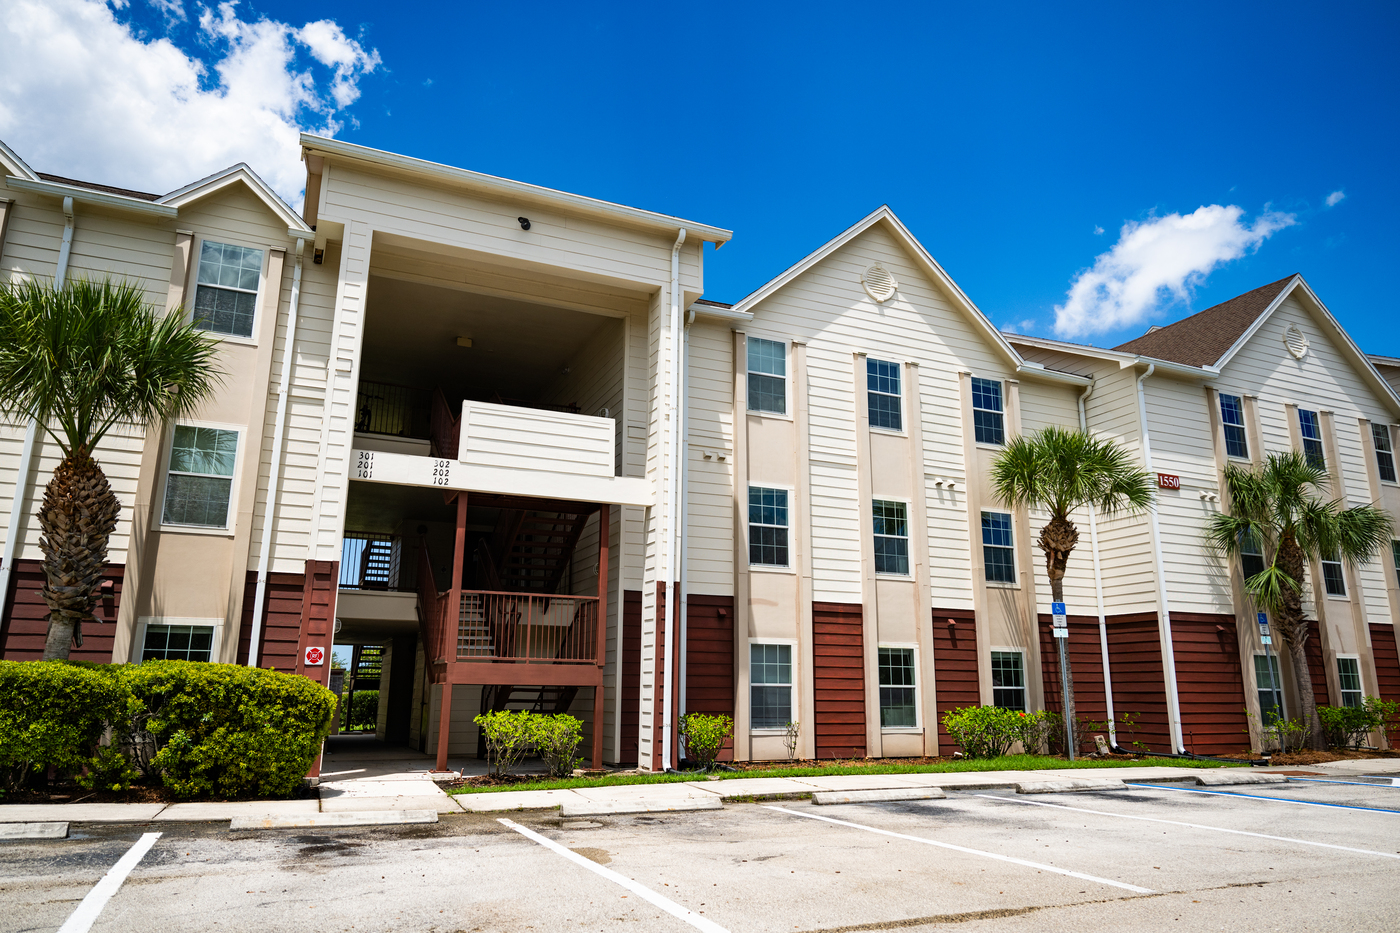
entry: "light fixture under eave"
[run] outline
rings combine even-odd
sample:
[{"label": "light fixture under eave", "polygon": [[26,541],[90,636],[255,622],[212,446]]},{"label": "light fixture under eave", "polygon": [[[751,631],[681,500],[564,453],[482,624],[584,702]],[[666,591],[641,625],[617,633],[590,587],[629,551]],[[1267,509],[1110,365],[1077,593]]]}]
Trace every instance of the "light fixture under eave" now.
[{"label": "light fixture under eave", "polygon": [[456,339],[456,344],[460,347],[469,348],[473,348],[473,338],[468,336],[458,336]]}]

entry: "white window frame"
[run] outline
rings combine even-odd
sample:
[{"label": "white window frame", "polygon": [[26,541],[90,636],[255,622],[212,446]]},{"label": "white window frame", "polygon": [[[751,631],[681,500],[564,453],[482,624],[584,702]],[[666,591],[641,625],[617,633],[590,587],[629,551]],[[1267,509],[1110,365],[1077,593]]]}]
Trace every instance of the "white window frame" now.
[{"label": "white window frame", "polygon": [[789,692],[789,705],[790,715],[797,716],[797,679],[796,674],[798,658],[798,643],[796,639],[771,638],[749,638],[748,643],[748,651],[746,657],[746,677],[749,694],[748,699],[749,709],[750,733],[765,735],[785,735],[786,731],[784,727],[768,728],[760,728],[753,726],[753,687],[758,686],[783,686],[779,684],[754,684],[752,676],[752,647],[756,645],[772,645],[787,646],[790,651],[790,669],[792,673],[788,686]]},{"label": "white window frame", "polygon": [[[1249,462],[1249,443],[1247,426],[1245,420],[1244,396],[1219,391],[1217,400],[1222,431],[1222,439],[1225,443],[1227,459],[1245,462]],[[1228,428],[1238,427],[1243,437],[1245,452],[1243,456],[1229,453]],[[1225,420],[1225,398],[1234,399],[1238,404],[1240,419],[1240,423],[1235,425]]]},{"label": "white window frame", "polygon": [[[1347,585],[1344,564],[1339,555],[1337,560],[1330,560],[1326,558],[1319,558],[1319,564],[1323,594],[1329,599],[1348,599],[1349,595]],[[1326,569],[1329,564],[1337,567],[1342,586],[1343,593],[1333,593],[1327,588]]]},{"label": "white window frame", "polygon": [[[199,284],[199,272],[204,242],[259,250],[263,254],[254,305],[252,333],[249,337],[200,329],[202,333],[220,341],[251,346],[258,346],[257,332],[263,318],[267,283],[272,247],[268,244],[233,238],[196,235],[194,245],[193,260],[191,264],[190,280],[187,284],[186,323],[193,323],[195,316],[195,305]],[[245,294],[245,289],[232,289]],[[212,286],[218,288],[229,288],[226,286]]]},{"label": "white window frame", "polygon": [[914,556],[912,550],[912,520],[913,504],[911,500],[901,497],[878,496],[872,498],[870,504],[870,510],[872,525],[872,555],[875,537],[898,538],[898,535],[879,535],[874,533],[874,511],[875,503],[880,502],[898,503],[904,506],[906,534],[904,538],[906,545],[906,561],[908,565],[908,570],[905,574],[877,571],[876,576],[881,579],[908,580],[914,578]]},{"label": "white window frame", "polygon": [[[887,727],[881,724],[881,734],[923,734],[924,727],[921,690],[922,684],[919,650],[917,643],[895,642],[878,642],[877,647],[876,665],[877,691],[885,685],[879,683],[879,670],[878,649],[892,649],[911,650],[915,683],[912,687],[914,693],[915,727]],[[877,716],[882,712],[877,707]]]},{"label": "white window frame", "polygon": [[1027,661],[1027,653],[1025,648],[1013,646],[991,646],[988,650],[988,672],[990,681],[991,673],[992,655],[998,653],[1019,655],[1021,662],[1021,675],[1023,683],[1019,688],[1004,687],[1000,688],[992,687],[993,693],[993,705],[995,705],[995,689],[1020,689],[1023,697],[1023,704],[1021,711],[1029,713],[1030,709],[1029,677]]},{"label": "white window frame", "polygon": [[[160,477],[158,529],[163,533],[186,533],[233,537],[235,532],[239,486],[239,479],[244,461],[247,430],[246,426],[190,420],[183,420],[170,425],[169,438],[164,450]],[[225,525],[221,527],[192,525],[164,522],[165,504],[173,455],[174,428],[179,426],[205,428],[236,432],[238,439],[233,474],[229,477],[231,482],[229,504]]]},{"label": "white window frame", "polygon": [[[1336,656],[1337,666],[1338,689],[1340,705],[1346,707],[1345,699],[1347,694],[1355,694],[1357,699],[1356,707],[1360,707],[1365,700],[1365,689],[1362,677],[1362,669],[1360,656],[1356,654],[1339,654]],[[1356,666],[1356,675],[1358,686],[1357,690],[1348,690],[1343,686],[1341,664],[1345,659],[1354,662]]]},{"label": "white window frame", "polygon": [[[1396,464],[1394,436],[1390,425],[1378,422],[1371,422],[1371,445],[1373,454],[1376,460],[1378,478],[1381,483],[1388,486],[1400,485],[1400,467]],[[1380,466],[1382,454],[1389,457],[1392,472],[1397,478],[1393,480],[1387,480],[1381,474]],[[1383,451],[1376,445],[1378,429],[1386,439],[1388,449]]]},{"label": "white window frame", "polygon": [[[745,383],[745,414],[759,417],[789,420],[793,420],[792,409],[793,405],[792,390],[792,349],[790,339],[747,333],[745,337],[745,357],[744,361]],[[780,413],[752,409],[748,407],[750,377],[755,374],[749,367],[749,342],[756,339],[781,344],[783,348],[784,358],[784,412]],[[771,374],[758,373],[769,377]]]},{"label": "white window frame", "polygon": [[[905,402],[905,389],[907,382],[904,363],[871,355],[865,354],[866,368],[867,424],[871,431],[896,436],[906,436],[908,427],[908,407]],[[896,398],[898,405],[900,427],[896,429],[869,423],[870,395],[879,395]],[[899,380],[899,391],[897,395],[881,392],[874,392],[869,389],[870,369],[871,362],[894,366]]]},{"label": "white window frame", "polygon": [[[1317,444],[1320,452],[1317,465],[1324,470],[1328,469],[1328,462],[1323,435],[1321,414],[1319,410],[1305,409],[1299,405],[1295,410],[1298,427],[1301,450],[1308,461],[1312,463],[1312,459],[1308,454],[1308,442],[1313,441]],[[1318,435],[1314,438],[1307,436],[1304,430],[1303,416],[1305,412],[1310,415]]]},{"label": "white window frame", "polygon": [[225,620],[219,618],[145,616],[139,617],[131,653],[131,663],[138,663],[144,660],[145,641],[148,627],[152,625],[205,627],[211,629],[211,646],[209,663],[219,663],[221,639]]},{"label": "white window frame", "polygon": [[1015,542],[1016,537],[1014,513],[1003,509],[983,508],[979,510],[977,526],[977,547],[984,548],[988,546],[982,540],[981,513],[989,513],[1006,515],[1010,520],[1012,539],[1012,544],[1010,548],[1012,559],[1012,568],[1014,579],[1010,581],[996,581],[987,579],[985,559],[985,551],[983,551],[984,577],[982,583],[987,586],[997,588],[1019,588],[1020,571]]},{"label": "white window frame", "polygon": [[[767,572],[791,574],[796,572],[793,556],[793,511],[795,496],[795,488],[781,484],[749,482],[747,490],[759,489],[782,491],[787,495],[788,564],[782,565],[747,563],[748,570],[756,572]],[[751,545],[753,523],[749,520],[747,498],[746,494],[745,503],[745,548],[747,553]],[[762,527],[783,527],[781,526],[759,525]]]},{"label": "white window frame", "polygon": [[[1287,718],[1287,709],[1285,703],[1281,673],[1281,667],[1277,653],[1272,655],[1262,651],[1255,651],[1252,657],[1265,659],[1264,666],[1270,669],[1271,673],[1275,680],[1275,685],[1271,688],[1261,688],[1258,682],[1259,661],[1254,661],[1254,695],[1258,703],[1258,694],[1267,689],[1277,697],[1278,715],[1282,718]],[[1272,724],[1263,722],[1264,710],[1261,704],[1260,711],[1260,727],[1267,728]]]},{"label": "white window frame", "polygon": [[[989,449],[1001,449],[1005,447],[1008,434],[1006,418],[1007,399],[1008,395],[1005,379],[979,376],[974,373],[969,377],[969,397],[974,422],[972,426],[973,441],[976,446]],[[1002,439],[1001,443],[978,441],[976,437],[976,414],[979,411],[997,414],[1001,418],[1002,434]],[[977,407],[973,381],[979,379],[983,381],[997,383],[1000,387],[1001,410],[997,412],[987,409]]]}]

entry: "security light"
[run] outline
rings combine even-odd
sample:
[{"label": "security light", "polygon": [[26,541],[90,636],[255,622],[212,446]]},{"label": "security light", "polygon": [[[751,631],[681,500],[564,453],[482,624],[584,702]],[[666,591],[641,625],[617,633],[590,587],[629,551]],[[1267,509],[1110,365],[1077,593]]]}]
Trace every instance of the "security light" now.
[{"label": "security light", "polygon": [[522,230],[528,231],[531,227],[530,219],[522,216],[517,218]]}]

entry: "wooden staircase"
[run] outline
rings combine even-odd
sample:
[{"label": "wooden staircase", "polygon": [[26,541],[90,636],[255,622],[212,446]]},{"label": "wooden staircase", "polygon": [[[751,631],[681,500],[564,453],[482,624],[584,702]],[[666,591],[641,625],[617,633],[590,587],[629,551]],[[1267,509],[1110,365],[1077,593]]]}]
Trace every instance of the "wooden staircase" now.
[{"label": "wooden staircase", "polygon": [[497,653],[489,623],[485,616],[485,600],[480,594],[463,593],[458,632],[457,658],[484,657],[492,657]]},{"label": "wooden staircase", "polygon": [[501,591],[555,594],[562,583],[575,547],[590,513],[543,512],[508,509],[502,509],[492,537],[477,553],[490,555],[489,575],[494,575]]},{"label": "wooden staircase", "polygon": [[[480,709],[482,713],[506,710],[550,714],[567,713],[580,688],[574,686],[488,685],[483,687]],[[487,753],[484,735],[479,732],[477,758],[486,759]]]}]

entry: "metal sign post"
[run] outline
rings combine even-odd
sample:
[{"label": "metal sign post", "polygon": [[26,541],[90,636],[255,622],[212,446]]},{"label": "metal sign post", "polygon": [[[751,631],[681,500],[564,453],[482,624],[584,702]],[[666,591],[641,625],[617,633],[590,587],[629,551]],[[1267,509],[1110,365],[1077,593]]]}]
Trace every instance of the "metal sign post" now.
[{"label": "metal sign post", "polygon": [[1075,761],[1074,734],[1074,725],[1069,714],[1070,706],[1070,697],[1068,680],[1064,675],[1068,665],[1067,649],[1068,633],[1066,604],[1062,602],[1052,602],[1051,608],[1052,620],[1052,634],[1056,642],[1060,667],[1062,695],[1062,716],[1065,726],[1067,756],[1070,761]]}]

